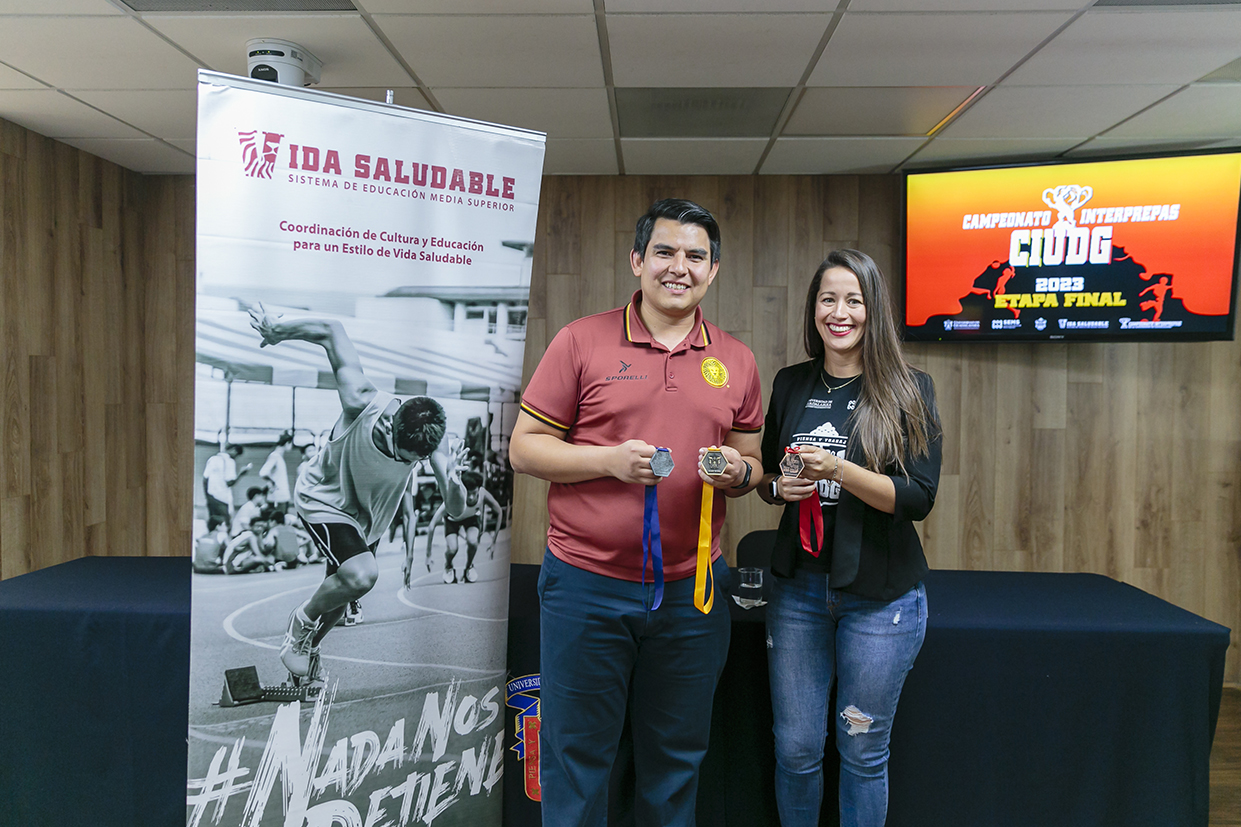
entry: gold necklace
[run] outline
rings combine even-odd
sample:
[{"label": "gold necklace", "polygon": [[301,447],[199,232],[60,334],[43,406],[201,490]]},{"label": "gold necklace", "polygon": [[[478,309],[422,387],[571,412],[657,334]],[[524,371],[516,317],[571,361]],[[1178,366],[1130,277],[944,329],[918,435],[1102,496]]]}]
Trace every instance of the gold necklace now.
[{"label": "gold necklace", "polygon": [[829,395],[833,392],[846,386],[861,376],[860,373],[850,378],[839,385],[833,387],[829,385],[826,380],[826,370],[820,370],[820,378]]}]

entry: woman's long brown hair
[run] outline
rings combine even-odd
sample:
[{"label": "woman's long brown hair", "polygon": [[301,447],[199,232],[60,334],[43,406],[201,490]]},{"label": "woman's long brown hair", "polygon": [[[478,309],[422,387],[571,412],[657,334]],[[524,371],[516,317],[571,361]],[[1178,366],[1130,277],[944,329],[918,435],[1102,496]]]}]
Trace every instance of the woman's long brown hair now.
[{"label": "woman's long brown hair", "polygon": [[804,313],[804,345],[809,358],[823,365],[826,347],[815,323],[815,313],[822,277],[828,269],[840,267],[854,274],[859,282],[866,311],[866,320],[861,343],[862,383],[858,405],[852,415],[851,437],[859,444],[868,469],[880,473],[894,467],[907,475],[904,460],[906,453],[914,457],[927,457],[931,441],[941,435],[938,413],[923,400],[913,368],[905,362],[887,284],[879,268],[869,256],[857,250],[842,249],[831,252],[818,268],[809,284]]}]

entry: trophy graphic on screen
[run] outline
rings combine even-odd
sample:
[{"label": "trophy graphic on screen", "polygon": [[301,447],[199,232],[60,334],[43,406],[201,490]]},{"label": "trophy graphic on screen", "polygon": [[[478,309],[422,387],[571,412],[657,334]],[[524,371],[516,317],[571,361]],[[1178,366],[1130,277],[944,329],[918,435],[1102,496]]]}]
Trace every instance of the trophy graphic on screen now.
[{"label": "trophy graphic on screen", "polygon": [[1091,186],[1071,185],[1061,185],[1045,189],[1042,195],[1043,201],[1058,212],[1057,226],[1062,225],[1076,226],[1076,210],[1090,200],[1094,194]]}]

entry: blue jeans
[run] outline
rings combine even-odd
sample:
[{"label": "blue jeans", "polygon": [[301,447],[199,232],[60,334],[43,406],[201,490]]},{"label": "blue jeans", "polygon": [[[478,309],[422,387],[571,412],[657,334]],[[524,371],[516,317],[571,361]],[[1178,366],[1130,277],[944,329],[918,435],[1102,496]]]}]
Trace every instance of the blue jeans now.
[{"label": "blue jeans", "polygon": [[[840,824],[844,827],[881,827],[886,819],[888,796],[888,761],[891,726],[906,676],[923,642],[927,620],[926,593],[921,583],[890,603],[870,600],[828,588],[828,575],[798,571],[794,579],[774,578],[773,593],[767,612],[769,670],[773,708],[776,761],[775,792],[782,827],[813,827],[818,824],[823,794],[822,762],[829,722],[836,725],[835,741],[841,760],[839,783]],[[837,703],[833,716],[828,714],[829,693],[834,679],[837,683]]]},{"label": "blue jeans", "polygon": [[667,582],[661,608],[649,612],[653,586],[590,573],[546,553],[539,578],[541,701],[540,753],[543,825],[550,827],[606,827],[609,781],[629,703],[636,779],[635,822],[639,825],[686,827],[694,826],[699,767],[707,749],[714,691],[726,660],[730,637],[729,592],[730,573],[723,558],[714,562],[715,596],[712,611],[706,616],[693,606],[693,577]]}]

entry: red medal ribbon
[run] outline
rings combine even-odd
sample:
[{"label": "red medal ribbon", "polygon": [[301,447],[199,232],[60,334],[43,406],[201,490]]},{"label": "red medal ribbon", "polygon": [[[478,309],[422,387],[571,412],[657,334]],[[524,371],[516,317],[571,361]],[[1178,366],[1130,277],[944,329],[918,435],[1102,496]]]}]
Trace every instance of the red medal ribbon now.
[{"label": "red medal ribbon", "polygon": [[[808,553],[817,558],[821,552],[824,530],[822,508],[816,487],[814,495],[799,502],[799,533],[802,546]],[[799,446],[790,446],[785,449],[786,453],[793,454],[799,452]]]},{"label": "red medal ribbon", "polygon": [[821,546],[824,529],[822,509],[817,489],[813,496],[803,500],[799,503],[799,519],[800,537],[803,548],[814,557],[818,557],[821,551]]}]

